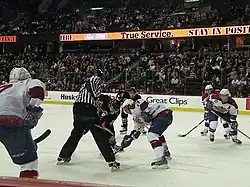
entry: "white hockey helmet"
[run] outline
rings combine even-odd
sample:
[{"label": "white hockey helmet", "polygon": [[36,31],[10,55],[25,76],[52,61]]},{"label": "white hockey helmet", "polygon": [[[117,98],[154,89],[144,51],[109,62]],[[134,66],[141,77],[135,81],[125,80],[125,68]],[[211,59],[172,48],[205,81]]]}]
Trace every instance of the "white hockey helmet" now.
[{"label": "white hockey helmet", "polygon": [[16,82],[25,80],[31,78],[31,76],[27,69],[26,69],[22,67],[20,68],[13,68],[10,73],[9,80],[9,82]]},{"label": "white hockey helmet", "polygon": [[209,84],[210,85],[206,85],[205,90],[212,90],[213,88],[213,86]]},{"label": "white hockey helmet", "polygon": [[228,89],[223,89],[220,91],[220,95],[221,95],[225,96],[230,97],[231,95]]},{"label": "white hockey helmet", "polygon": [[131,107],[134,103],[135,102],[131,99],[126,99],[122,105],[122,106],[124,113],[129,114],[131,114],[131,110],[132,108]]}]

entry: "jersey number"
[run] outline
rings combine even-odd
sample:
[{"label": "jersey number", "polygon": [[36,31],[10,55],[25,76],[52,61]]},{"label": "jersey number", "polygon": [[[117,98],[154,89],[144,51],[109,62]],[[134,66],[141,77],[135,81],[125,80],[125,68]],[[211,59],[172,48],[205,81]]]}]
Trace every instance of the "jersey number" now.
[{"label": "jersey number", "polygon": [[3,84],[5,85],[1,85],[0,88],[0,93],[7,89],[12,87],[12,84]]}]

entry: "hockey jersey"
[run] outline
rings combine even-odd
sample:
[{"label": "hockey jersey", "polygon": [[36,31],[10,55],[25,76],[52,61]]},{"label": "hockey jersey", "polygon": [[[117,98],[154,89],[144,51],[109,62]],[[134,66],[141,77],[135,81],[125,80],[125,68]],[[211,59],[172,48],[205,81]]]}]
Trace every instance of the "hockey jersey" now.
[{"label": "hockey jersey", "polygon": [[0,116],[15,116],[24,119],[27,114],[26,107],[30,104],[34,106],[39,106],[44,99],[45,95],[45,85],[40,80],[36,79],[26,79],[26,80],[13,83],[8,83],[0,86]]},{"label": "hockey jersey", "polygon": [[209,99],[211,94],[205,93],[202,95],[202,103],[204,107],[205,107]]},{"label": "hockey jersey", "polygon": [[140,130],[149,123],[145,122],[145,120],[142,114],[143,112],[146,113],[147,113],[153,117],[151,118],[154,118],[158,116],[158,114],[162,112],[167,110],[168,108],[166,105],[157,103],[149,103],[147,102],[143,99],[138,99],[132,103],[130,108],[134,119],[136,119],[135,122],[135,130]]},{"label": "hockey jersey", "polygon": [[225,113],[223,114],[227,113],[232,116],[237,116],[238,114],[238,106],[235,100],[231,97],[230,96],[226,102],[224,102],[222,101],[218,92],[214,93],[210,96],[210,97],[209,101],[213,103],[213,109],[218,112],[221,113]]},{"label": "hockey jersey", "polygon": [[101,94],[100,98],[99,96],[99,101],[101,102],[101,106],[100,109],[99,114],[101,117],[102,123],[108,124],[112,124],[117,118],[119,116],[120,110],[120,105],[117,109],[116,106],[115,100],[111,100],[113,99],[107,95]]}]

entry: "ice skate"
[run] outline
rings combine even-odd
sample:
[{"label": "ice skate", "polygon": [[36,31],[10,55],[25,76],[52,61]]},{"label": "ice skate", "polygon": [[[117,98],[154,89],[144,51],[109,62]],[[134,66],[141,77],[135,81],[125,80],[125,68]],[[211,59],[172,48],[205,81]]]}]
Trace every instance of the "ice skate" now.
[{"label": "ice skate", "polygon": [[214,142],[214,134],[210,134],[209,137],[210,141]]},{"label": "ice skate", "polygon": [[120,134],[123,135],[127,134],[127,128],[123,127],[122,128],[120,131]]},{"label": "ice skate", "polygon": [[208,129],[205,129],[199,133],[201,133],[201,136],[206,136],[208,133]]},{"label": "ice skate", "polygon": [[169,167],[168,166],[168,162],[165,156],[160,159],[151,163],[151,165],[152,169],[168,169]]},{"label": "ice skate", "polygon": [[233,139],[232,137],[232,140],[235,144],[240,145],[242,144],[242,141],[236,138]]},{"label": "ice skate", "polygon": [[112,172],[116,171],[120,169],[120,163],[116,161],[112,161],[114,162],[109,162],[108,166],[111,168],[111,172]]},{"label": "ice skate", "polygon": [[68,164],[71,160],[71,158],[64,158],[58,157],[57,160],[57,165],[61,165]]}]

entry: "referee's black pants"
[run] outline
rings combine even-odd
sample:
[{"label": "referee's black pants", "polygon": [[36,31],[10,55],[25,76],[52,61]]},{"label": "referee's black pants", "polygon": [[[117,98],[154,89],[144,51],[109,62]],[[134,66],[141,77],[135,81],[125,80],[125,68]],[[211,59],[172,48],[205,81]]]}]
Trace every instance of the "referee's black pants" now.
[{"label": "referee's black pants", "polygon": [[99,117],[97,113],[97,108],[90,104],[82,103],[74,103],[73,110],[73,114],[74,120],[73,125],[73,129],[71,132],[70,136],[62,148],[61,153],[60,151],[59,157],[64,158],[71,158],[71,157],[77,146],[82,136],[88,132],[89,131],[91,132],[96,143],[99,149],[106,161],[106,162],[110,162],[115,161],[115,156],[111,147],[109,143],[109,140],[106,132],[102,129],[95,126],[97,125],[101,127],[101,122]]}]

